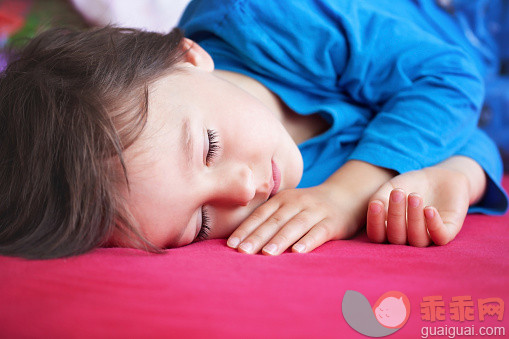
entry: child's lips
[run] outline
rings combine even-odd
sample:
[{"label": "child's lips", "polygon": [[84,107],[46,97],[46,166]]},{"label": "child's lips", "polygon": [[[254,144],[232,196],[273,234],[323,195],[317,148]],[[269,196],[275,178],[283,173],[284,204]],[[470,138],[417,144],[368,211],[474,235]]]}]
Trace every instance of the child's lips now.
[{"label": "child's lips", "polygon": [[275,195],[278,191],[280,187],[281,181],[281,173],[276,163],[272,159],[272,181],[273,185],[269,198]]}]

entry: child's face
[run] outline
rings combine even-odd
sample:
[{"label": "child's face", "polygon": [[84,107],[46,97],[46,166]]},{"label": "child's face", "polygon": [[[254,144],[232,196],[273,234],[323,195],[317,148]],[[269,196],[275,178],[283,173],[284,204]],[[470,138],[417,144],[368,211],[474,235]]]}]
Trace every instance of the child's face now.
[{"label": "child's face", "polygon": [[[210,231],[208,238],[226,238],[257,207],[266,201],[273,191],[296,187],[301,178],[303,165],[301,156],[297,146],[273,112],[252,96],[238,87],[218,77],[213,73],[185,63],[185,72],[176,72],[159,80],[150,87],[148,121],[144,131],[133,147],[125,153],[131,191],[126,194],[129,208],[140,225],[142,233],[155,245],[163,247],[177,247],[191,243],[199,234],[202,223],[202,212],[206,211]],[[281,179],[279,189],[273,173],[279,170]]]}]

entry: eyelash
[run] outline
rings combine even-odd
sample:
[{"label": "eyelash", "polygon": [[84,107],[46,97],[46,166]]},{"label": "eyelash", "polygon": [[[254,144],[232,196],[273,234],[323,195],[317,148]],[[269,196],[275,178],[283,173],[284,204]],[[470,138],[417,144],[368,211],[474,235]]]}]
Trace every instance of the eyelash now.
[{"label": "eyelash", "polygon": [[209,148],[206,157],[206,163],[208,166],[212,159],[216,156],[218,152],[220,147],[219,146],[218,137],[216,131],[208,129],[207,132],[208,137],[209,141]]},{"label": "eyelash", "polygon": [[210,230],[210,225],[209,227],[210,222],[210,218],[205,207],[202,207],[202,223],[200,231],[196,239],[197,240],[204,240],[208,238]]}]

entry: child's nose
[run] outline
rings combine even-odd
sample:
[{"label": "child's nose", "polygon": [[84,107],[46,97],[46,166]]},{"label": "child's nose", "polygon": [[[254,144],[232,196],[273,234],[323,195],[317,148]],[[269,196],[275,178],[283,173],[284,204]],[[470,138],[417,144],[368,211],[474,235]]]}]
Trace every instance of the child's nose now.
[{"label": "child's nose", "polygon": [[227,171],[222,172],[217,178],[216,187],[216,193],[214,199],[219,202],[245,206],[255,197],[256,191],[256,187],[254,181],[254,176],[252,171],[248,165],[244,164],[232,164]]}]

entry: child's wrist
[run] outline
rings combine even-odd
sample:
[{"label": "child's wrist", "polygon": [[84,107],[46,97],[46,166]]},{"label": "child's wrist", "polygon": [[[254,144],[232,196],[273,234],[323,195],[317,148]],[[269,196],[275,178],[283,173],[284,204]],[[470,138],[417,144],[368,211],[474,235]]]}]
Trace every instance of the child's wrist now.
[{"label": "child's wrist", "polygon": [[389,169],[376,166],[366,162],[355,160],[351,160],[346,163],[326,180],[323,184],[330,185],[337,185],[341,187],[349,188],[353,192],[359,193],[364,192],[370,196],[383,184],[390,180],[397,175],[397,172]]},{"label": "child's wrist", "polygon": [[395,171],[373,165],[362,161],[353,160],[348,162],[339,169],[324,182],[321,186],[326,189],[331,199],[343,205],[346,203],[351,204],[352,210],[357,210],[357,214],[364,216],[369,200],[380,187],[398,174]]},{"label": "child's wrist", "polygon": [[482,167],[474,160],[465,156],[454,156],[437,165],[437,167],[445,168],[459,172],[459,174],[465,177],[469,187],[469,204],[472,205],[479,201],[483,196],[485,192],[487,184],[487,176]]}]

